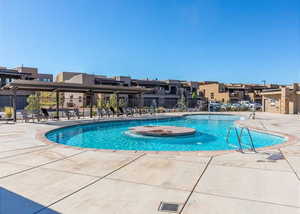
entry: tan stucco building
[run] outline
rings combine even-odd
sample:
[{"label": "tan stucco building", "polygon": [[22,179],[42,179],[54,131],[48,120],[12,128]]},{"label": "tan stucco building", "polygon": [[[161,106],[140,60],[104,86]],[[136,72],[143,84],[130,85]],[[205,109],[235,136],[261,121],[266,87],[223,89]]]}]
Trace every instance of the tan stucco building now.
[{"label": "tan stucco building", "polygon": [[[13,68],[9,68],[2,66],[0,66],[0,88],[16,80],[37,80],[47,82],[52,82],[53,80],[53,75],[51,74],[47,74],[39,73],[37,68],[20,66],[20,67]],[[12,98],[11,100],[12,93],[11,91],[1,90],[0,93],[0,111],[3,107],[7,106],[11,106],[12,104]],[[27,97],[33,92],[27,91],[18,91],[17,94],[18,97],[17,102],[17,109],[24,109],[24,108],[27,104]]]},{"label": "tan stucco building", "polygon": [[276,113],[289,114],[295,114],[300,113],[300,83],[295,83],[292,85],[283,87],[276,89],[271,89],[262,91],[263,107],[263,111],[268,112]]},{"label": "tan stucco building", "polygon": [[[187,104],[189,107],[198,105],[198,101],[202,98],[198,94],[199,82],[175,80],[165,80],[135,79],[128,76],[121,76],[109,77],[102,75],[97,75],[84,73],[68,72],[60,72],[56,77],[56,82],[62,82],[77,83],[87,85],[104,85],[127,86],[131,86],[145,88],[150,88],[154,90],[147,93],[142,94],[141,102],[146,106],[156,105],[171,108],[175,107],[183,93],[187,100]],[[90,98],[89,96],[81,93],[64,93],[64,99],[65,107],[77,107],[84,106],[88,105]],[[118,97],[128,106],[136,106],[139,101],[135,95],[129,94],[123,94]],[[109,99],[110,94],[97,94],[94,99],[100,98]],[[197,94],[196,98],[191,95]]]},{"label": "tan stucco building", "polygon": [[251,102],[255,102],[260,103],[262,102],[262,98],[261,93],[263,89],[272,88],[279,88],[279,86],[277,85],[271,85],[249,84],[243,84],[235,83],[227,84],[216,82],[212,82],[206,81],[208,82],[201,82],[199,88],[199,90],[202,96],[208,101],[214,101],[224,103],[236,103],[243,100],[247,100]]}]

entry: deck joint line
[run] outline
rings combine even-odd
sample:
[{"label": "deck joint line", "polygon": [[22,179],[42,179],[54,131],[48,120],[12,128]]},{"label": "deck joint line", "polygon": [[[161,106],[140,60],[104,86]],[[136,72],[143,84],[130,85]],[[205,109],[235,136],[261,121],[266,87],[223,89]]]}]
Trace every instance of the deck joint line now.
[{"label": "deck joint line", "polygon": [[199,183],[204,174],[205,173],[213,158],[213,155],[209,160],[203,171],[199,177],[191,191],[186,200],[183,204],[179,212],[179,214],[181,214],[183,211],[187,203],[194,192],[196,187]]},{"label": "deck joint line", "polygon": [[211,165],[216,166],[229,167],[234,168],[249,169],[253,170],[268,171],[272,172],[273,171],[287,173],[292,173],[294,172],[290,170],[276,169],[271,169],[265,168],[267,169],[262,168],[248,167],[241,166],[237,166],[231,165],[233,166],[227,165],[223,165],[220,163],[215,163]]},{"label": "deck joint line", "polygon": [[300,208],[299,206],[290,205],[286,204],[282,204],[273,202],[265,201],[255,200],[253,199],[243,198],[232,196],[221,195],[213,193],[203,192],[197,192],[195,193],[206,195],[214,196],[218,197],[227,198],[238,200],[249,201],[253,202],[266,204],[270,204],[278,206],[282,206],[294,208]]},{"label": "deck joint line", "polygon": [[144,153],[142,154],[130,161],[121,166],[114,170],[99,178],[86,185],[85,185],[73,192],[57,200],[35,212],[32,214],[36,214],[39,213],[44,210],[65,199],[90,186],[102,180],[108,176],[125,167],[129,165],[142,157],[146,155],[146,153]]},{"label": "deck joint line", "polygon": [[137,182],[126,180],[121,179],[117,178],[106,178],[108,177],[104,178],[107,180],[118,181],[120,182],[133,184],[142,185],[152,187],[168,190],[174,190],[184,192],[191,192],[188,190],[178,188],[170,187],[165,187],[160,185],[156,185],[143,183]]},{"label": "deck joint line", "polygon": [[280,148],[279,150],[284,157],[284,158],[288,164],[292,171],[294,173],[298,180],[300,180],[300,174],[299,176],[297,172],[289,161],[286,156],[282,151]]},{"label": "deck joint line", "polygon": [[[51,164],[59,161],[64,160],[68,158],[73,157],[80,154],[87,152],[88,151],[84,151],[77,153],[66,157],[51,161],[46,163],[31,167],[27,169],[23,170],[7,175],[0,177],[0,179],[2,179],[15,175],[26,172],[27,171],[28,171],[44,166],[48,164]],[[15,162],[11,162],[7,161],[5,162],[13,163]]]},{"label": "deck joint line", "polygon": [[[1,154],[8,152],[21,151],[21,150],[32,149],[40,147],[43,147],[41,149],[44,147],[51,146],[53,145],[45,145],[47,144],[43,145],[32,146],[24,148],[15,149],[4,151],[0,151],[0,155]],[[2,158],[4,157],[0,157],[0,159]],[[36,149],[35,151],[37,151]],[[30,153],[29,151],[28,153]]]},{"label": "deck joint line", "polygon": [[260,119],[259,122],[264,129],[267,130],[268,130],[264,124]]}]

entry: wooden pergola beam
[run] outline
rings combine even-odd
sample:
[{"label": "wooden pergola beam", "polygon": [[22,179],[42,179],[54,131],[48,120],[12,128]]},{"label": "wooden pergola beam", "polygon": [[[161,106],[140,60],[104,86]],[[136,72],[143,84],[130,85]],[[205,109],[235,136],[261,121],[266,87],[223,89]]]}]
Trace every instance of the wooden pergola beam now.
[{"label": "wooden pergola beam", "polygon": [[116,91],[120,94],[138,94],[142,92],[144,93],[153,91],[153,89],[136,87],[122,86],[95,85],[89,86],[91,85],[86,85],[74,83],[48,82],[37,81],[31,80],[15,80],[15,81],[8,84],[1,88],[4,90],[10,90],[15,87],[17,87],[17,90],[40,91],[49,91],[49,92],[53,91],[58,90],[61,92],[85,93],[92,91],[94,92],[92,93],[115,93]]}]

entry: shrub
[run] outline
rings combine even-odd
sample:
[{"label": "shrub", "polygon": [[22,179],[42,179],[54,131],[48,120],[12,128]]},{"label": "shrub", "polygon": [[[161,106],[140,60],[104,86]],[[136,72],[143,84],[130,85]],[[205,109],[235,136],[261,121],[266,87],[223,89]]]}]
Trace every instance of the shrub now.
[{"label": "shrub", "polygon": [[163,107],[158,107],[157,110],[158,113],[162,113],[166,112],[166,109]]},{"label": "shrub", "polygon": [[11,107],[4,107],[5,116],[8,118],[11,118],[13,114],[13,108]]}]

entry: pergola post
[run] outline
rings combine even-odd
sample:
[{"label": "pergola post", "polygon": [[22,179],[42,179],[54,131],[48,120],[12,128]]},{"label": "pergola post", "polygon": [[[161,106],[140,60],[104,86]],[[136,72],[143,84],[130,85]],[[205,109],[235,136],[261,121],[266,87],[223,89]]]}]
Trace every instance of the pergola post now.
[{"label": "pergola post", "polygon": [[94,95],[92,91],[90,91],[90,118],[93,118],[93,114],[92,116],[93,112],[93,97]]},{"label": "pergola post", "polygon": [[17,120],[16,114],[17,116],[16,111],[16,101],[17,97],[16,93],[16,89],[14,87],[13,92],[13,98],[12,102],[13,108],[13,121],[16,122]]},{"label": "pergola post", "polygon": [[139,107],[142,108],[144,104],[143,99],[143,93],[140,93],[139,96]]},{"label": "pergola post", "polygon": [[59,120],[59,91],[56,91],[56,110],[57,120]]}]

